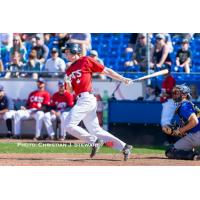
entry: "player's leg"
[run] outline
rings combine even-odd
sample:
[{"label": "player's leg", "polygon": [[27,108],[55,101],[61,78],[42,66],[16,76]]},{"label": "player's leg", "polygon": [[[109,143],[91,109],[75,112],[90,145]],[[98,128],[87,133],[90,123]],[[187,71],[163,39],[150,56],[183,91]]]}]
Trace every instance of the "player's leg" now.
[{"label": "player's leg", "polygon": [[180,159],[189,160],[193,160],[194,157],[197,153],[194,151],[193,150],[194,147],[199,147],[200,145],[200,132],[198,132],[194,134],[188,134],[184,137],[179,140],[171,147],[166,151],[166,156],[171,159]]},{"label": "player's leg", "polygon": [[7,112],[3,115],[3,119],[5,120],[8,131],[8,135],[9,133],[11,137],[12,132],[13,134],[12,125],[12,119],[13,119],[16,112],[17,111],[11,110]]},{"label": "player's leg", "polygon": [[56,116],[51,114],[52,113],[48,112],[44,114],[44,116],[43,120],[46,127],[47,131],[49,137],[54,137],[55,135],[55,133],[53,127],[52,121],[56,120]]},{"label": "player's leg", "polygon": [[89,134],[87,131],[77,125],[85,118],[85,117],[91,109],[95,106],[91,100],[91,98],[87,99],[82,99],[81,102],[79,98],[76,104],[70,111],[65,121],[65,130],[71,135],[77,138],[85,141],[90,144],[94,144],[94,143],[97,139],[98,138],[94,135]]},{"label": "player's leg", "polygon": [[93,109],[93,110],[89,112],[87,116],[83,119],[83,121],[88,131],[93,135],[98,136],[96,137],[104,141],[104,143],[109,143],[112,148],[119,150],[123,150],[126,144],[122,141],[116,137],[111,134],[100,127],[98,119],[96,113],[96,109]]},{"label": "player's leg", "polygon": [[36,113],[32,114],[32,116],[36,121],[36,129],[35,138],[39,138],[41,135],[41,131],[43,123],[44,113],[43,111],[37,111]]},{"label": "player's leg", "polygon": [[29,110],[19,110],[15,112],[14,117],[14,134],[15,136],[19,136],[21,131],[21,121],[22,119],[26,119],[30,118],[30,114]]},{"label": "player's leg", "polygon": [[60,127],[61,125],[61,131],[60,136],[61,134],[61,139],[64,139],[66,136],[65,122],[67,118],[67,117],[69,114],[69,112],[63,112],[60,117],[61,122]]}]

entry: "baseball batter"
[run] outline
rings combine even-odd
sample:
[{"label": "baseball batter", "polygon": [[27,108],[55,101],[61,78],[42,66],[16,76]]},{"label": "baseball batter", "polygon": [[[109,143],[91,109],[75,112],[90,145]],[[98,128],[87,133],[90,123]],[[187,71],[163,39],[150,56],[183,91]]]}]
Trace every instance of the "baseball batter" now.
[{"label": "baseball batter", "polygon": [[38,90],[31,92],[28,98],[26,108],[22,106],[21,109],[16,112],[14,116],[14,138],[19,139],[20,137],[21,124],[21,120],[24,119],[34,118],[36,121],[36,129],[35,140],[40,139],[41,131],[43,122],[44,112],[46,112],[47,111],[50,104],[50,95],[45,89],[45,81],[43,78],[39,78],[37,82],[37,84]]},{"label": "baseball batter", "polygon": [[[107,68],[90,57],[80,55],[80,48],[78,44],[68,43],[65,50],[66,56],[69,61],[73,63],[71,65],[66,71],[66,82],[68,82],[75,93],[77,97],[77,101],[74,107],[70,111],[68,116],[65,121],[66,129],[67,132],[75,137],[85,141],[90,144],[92,144],[92,151],[90,155],[91,159],[95,155],[98,150],[103,143],[110,142],[113,144],[112,147],[123,152],[124,160],[127,160],[130,154],[132,146],[126,144],[122,141],[111,134],[104,130],[100,127],[96,113],[97,105],[96,99],[92,93],[92,74],[96,72],[102,73],[112,78],[122,82],[126,84],[131,84],[132,80],[124,77],[115,72],[111,69]],[[82,119],[84,123],[88,131],[87,131],[77,125]]]},{"label": "baseball batter", "polygon": [[66,91],[65,88],[65,82],[63,81],[59,81],[58,84],[58,92],[57,92],[54,94],[53,94],[51,102],[51,111],[44,114],[44,123],[47,129],[47,130],[49,137],[51,140],[55,138],[55,133],[53,128],[52,121],[54,121],[57,119],[61,121],[61,134],[60,132],[61,137],[60,140],[64,140],[65,138],[65,133],[64,122],[69,112],[69,111],[74,104],[74,100],[73,95]]},{"label": "baseball batter", "polygon": [[169,126],[164,126],[164,130],[167,135],[178,136],[182,138],[177,141],[177,142],[166,151],[166,156],[171,159],[197,160],[199,160],[200,159],[200,155],[195,149],[200,146],[200,109],[196,106],[190,101],[190,88],[189,88],[185,85],[177,85],[173,88],[172,95],[173,99],[178,105],[177,110],[176,108],[176,113],[180,119],[180,122],[179,127],[173,128]]}]

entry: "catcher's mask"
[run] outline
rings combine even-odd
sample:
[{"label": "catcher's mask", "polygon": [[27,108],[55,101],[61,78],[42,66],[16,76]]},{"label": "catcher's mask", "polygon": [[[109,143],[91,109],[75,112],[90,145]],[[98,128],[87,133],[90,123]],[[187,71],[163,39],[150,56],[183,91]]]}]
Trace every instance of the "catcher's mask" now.
[{"label": "catcher's mask", "polygon": [[183,100],[184,96],[185,96],[188,101],[191,97],[190,92],[190,88],[187,86],[183,84],[181,85],[177,85],[173,88],[172,93],[172,97],[175,102],[181,102]]}]

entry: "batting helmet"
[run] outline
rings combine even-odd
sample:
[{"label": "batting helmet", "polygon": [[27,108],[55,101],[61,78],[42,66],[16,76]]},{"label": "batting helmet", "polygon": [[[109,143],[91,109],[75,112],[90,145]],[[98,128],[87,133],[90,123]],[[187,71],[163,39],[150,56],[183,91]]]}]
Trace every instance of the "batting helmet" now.
[{"label": "batting helmet", "polygon": [[81,53],[81,49],[79,44],[75,43],[66,43],[65,50],[69,50],[71,54],[74,54]]}]

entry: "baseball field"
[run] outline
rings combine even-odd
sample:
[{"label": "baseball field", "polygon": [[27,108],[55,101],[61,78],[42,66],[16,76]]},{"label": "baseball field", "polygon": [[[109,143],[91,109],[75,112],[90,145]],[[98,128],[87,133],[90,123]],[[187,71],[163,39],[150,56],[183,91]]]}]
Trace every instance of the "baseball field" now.
[{"label": "baseball field", "polygon": [[85,144],[79,140],[68,140],[63,142],[51,141],[41,141],[33,142],[33,140],[29,140],[25,139],[19,140],[1,139],[0,144],[0,165],[13,166],[200,166],[200,161],[194,161],[172,160],[167,159],[164,154],[166,148],[162,147],[145,147],[137,146],[133,148],[132,154],[127,162],[123,162],[123,157],[121,153],[110,148],[105,146],[101,148],[97,155],[92,159],[89,158],[90,151],[91,147],[87,144]]}]

